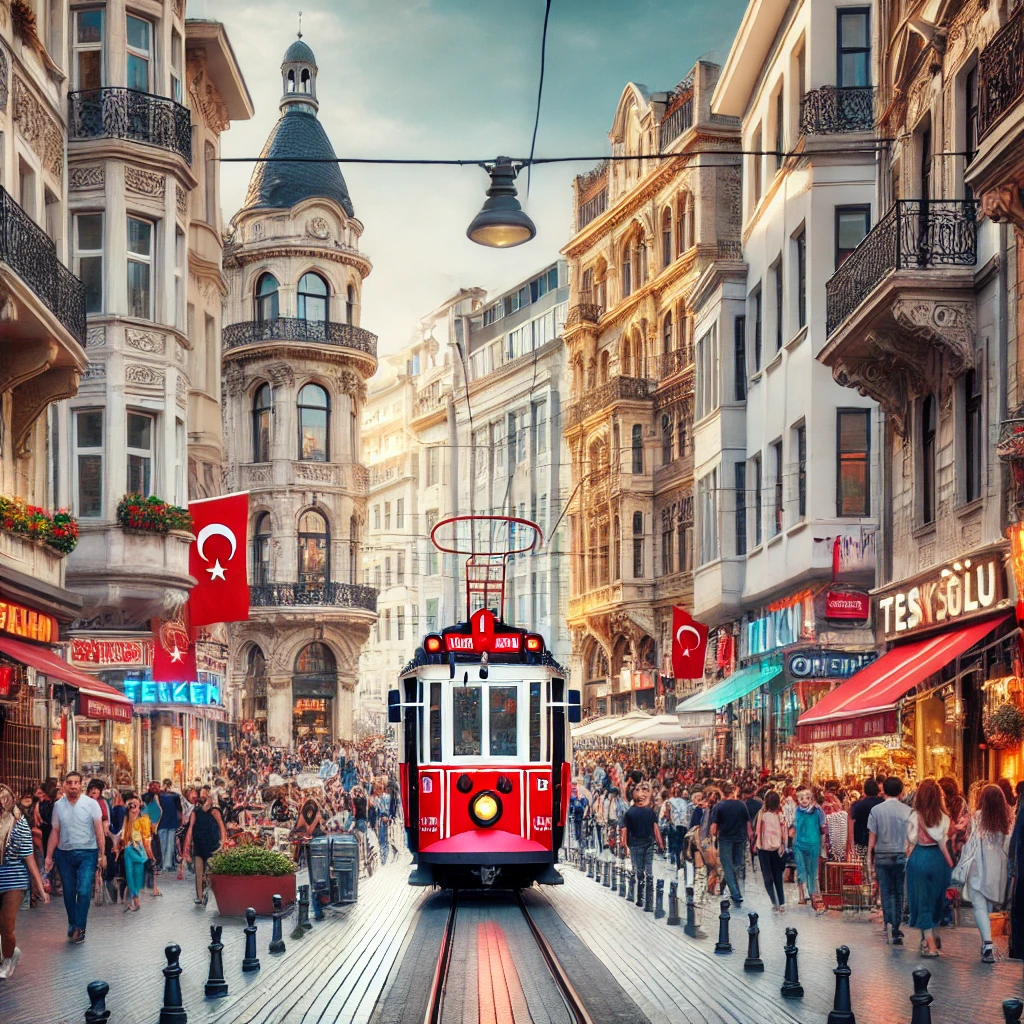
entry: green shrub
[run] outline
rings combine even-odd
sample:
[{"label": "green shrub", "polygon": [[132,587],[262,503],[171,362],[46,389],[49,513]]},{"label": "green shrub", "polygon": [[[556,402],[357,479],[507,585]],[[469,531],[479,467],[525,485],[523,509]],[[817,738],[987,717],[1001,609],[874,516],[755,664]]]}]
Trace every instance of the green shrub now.
[{"label": "green shrub", "polygon": [[283,854],[254,845],[243,845],[216,854],[209,862],[208,871],[214,875],[253,876],[257,875],[280,876],[296,873],[296,864],[289,858]]}]

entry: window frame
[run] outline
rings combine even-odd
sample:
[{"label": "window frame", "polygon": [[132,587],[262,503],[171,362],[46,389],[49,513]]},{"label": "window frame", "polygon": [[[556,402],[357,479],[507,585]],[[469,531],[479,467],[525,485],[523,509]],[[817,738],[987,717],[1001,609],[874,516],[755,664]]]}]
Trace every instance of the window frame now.
[{"label": "window frame", "polygon": [[752,460],[754,469],[755,517],[755,548],[759,548],[763,542],[763,488],[764,480],[762,452],[756,452]]},{"label": "window frame", "polygon": [[746,400],[747,394],[746,314],[739,314],[734,317],[734,400],[738,402]]},{"label": "window frame", "polygon": [[[72,12],[74,16],[72,28],[72,86],[75,91],[88,91],[82,83],[78,58],[80,54],[88,52],[99,52],[99,58],[100,80],[98,88],[103,88],[106,83],[105,41],[106,35],[106,8],[101,6],[76,10]],[[98,13],[100,17],[99,31],[100,35],[98,42],[79,43],[79,18],[84,15]]]},{"label": "window frame", "polygon": [[631,471],[633,475],[642,475],[644,471],[643,430],[642,424],[633,424],[631,431]]},{"label": "window frame", "polygon": [[[154,94],[154,82],[155,48],[156,28],[153,21],[130,11],[126,11],[125,18],[126,88],[132,90],[149,94]],[[148,45],[145,51],[128,43],[129,37],[128,26],[131,19],[147,26]],[[140,61],[144,62],[146,70],[146,88],[140,90],[136,86],[128,84],[128,68],[133,57]]]},{"label": "window frame", "polygon": [[[855,6],[845,7],[841,6],[836,8],[836,88],[870,88],[872,84],[871,79],[871,61],[872,47],[870,6]],[[866,54],[865,68],[866,72],[866,80],[862,85],[848,84],[843,81],[843,57],[847,54],[862,54]],[[865,46],[844,46],[842,30],[843,18],[852,15],[862,15],[865,20]]]},{"label": "window frame", "polygon": [[[298,389],[296,397],[296,414],[298,438],[297,461],[308,462],[329,462],[331,457],[331,403],[329,391],[321,384],[315,381],[308,381]],[[303,455],[303,410],[325,413],[324,446],[323,458],[308,457]],[[315,387],[321,391],[325,399],[325,406],[314,406],[303,402],[302,395],[309,387]]]},{"label": "window frame", "polygon": [[799,521],[806,519],[807,513],[807,447],[806,424],[802,423],[796,426],[797,472],[797,513]]},{"label": "window frame", "polygon": [[746,463],[741,460],[734,464],[735,520],[735,556],[740,557],[746,554],[747,550],[746,482]]},{"label": "window frame", "polygon": [[[439,763],[459,763],[470,760],[483,764],[513,763],[525,765],[531,763],[530,752],[530,691],[528,682],[520,679],[492,679],[488,680],[473,680],[466,683],[443,686],[441,715],[442,725],[442,752],[444,756]],[[516,754],[491,754],[491,689],[515,688],[516,710]],[[454,720],[455,690],[467,688],[480,690],[480,728],[478,753],[455,754]],[[542,702],[540,708],[540,751],[544,752],[545,720]]]},{"label": "window frame", "polygon": [[976,366],[967,370],[963,377],[964,425],[964,487],[963,498],[966,504],[981,498],[984,490],[985,446],[984,413],[984,378]]},{"label": "window frame", "polygon": [[[846,518],[870,518],[871,512],[871,410],[862,408],[841,408],[836,409],[836,517],[841,519]],[[864,469],[864,504],[862,512],[843,512],[843,461],[851,463],[855,461],[849,456],[861,456],[857,461],[863,461]],[[863,452],[842,452],[843,419],[847,416],[863,417],[865,424],[865,447]]]},{"label": "window frame", "polygon": [[[126,466],[126,493],[140,493],[144,497],[150,497],[154,492],[153,484],[155,475],[157,428],[157,414],[128,407],[126,411],[126,431],[125,438],[127,459]],[[128,441],[130,420],[132,416],[149,421],[150,443],[148,449],[131,446]],[[132,487],[132,458],[145,460],[144,467],[148,474],[147,487]]]},{"label": "window frame", "polygon": [[[251,411],[252,453],[253,462],[257,464],[271,462],[273,404],[273,396],[272,389],[269,383],[263,381],[254,392]],[[264,425],[260,422],[264,414],[266,421],[265,425],[266,435],[266,458],[259,458],[264,453],[261,442]],[[259,404],[264,393],[266,393],[267,405]]]},{"label": "window frame", "polygon": [[[267,511],[257,512],[253,527],[251,546],[253,584],[258,585],[268,585],[271,581],[271,543],[273,538],[272,519],[271,514]],[[262,532],[264,525],[268,526],[266,532]]]},{"label": "window frame", "polygon": [[[308,323],[328,323],[330,319],[330,302],[331,296],[330,287],[324,276],[310,269],[301,276],[297,285],[296,296],[296,318]],[[306,307],[309,301],[323,302],[323,318],[317,317],[312,318],[307,315],[308,311]],[[323,285],[324,293],[320,294],[303,289],[303,282],[310,278],[318,281]]]},{"label": "window frame", "polygon": [[802,225],[794,237],[794,242],[796,253],[797,285],[797,324],[799,330],[807,326],[807,240],[806,225]]},{"label": "window frame", "polygon": [[[332,578],[331,567],[332,543],[330,524],[327,517],[319,508],[307,507],[300,512],[296,525],[297,553],[297,584],[312,589],[317,589],[328,584]],[[325,545],[325,557],[322,578],[319,582],[304,578],[315,574],[303,570],[303,540],[314,540],[323,537]],[[302,528],[303,521],[308,514],[318,516],[323,524],[323,532],[316,532]]]},{"label": "window frame", "polygon": [[[864,216],[865,231],[861,241],[871,232],[871,204],[844,204],[834,207],[834,265],[836,270],[850,257],[857,247],[848,250],[841,247],[840,242],[840,225],[842,216],[860,213]],[[840,256],[843,252],[846,256]]]},{"label": "window frame", "polygon": [[[259,324],[267,323],[280,318],[280,283],[274,274],[264,270],[257,278],[253,288],[254,320]],[[275,284],[273,290],[265,292],[261,291],[262,286],[265,281],[271,281]],[[272,315],[265,317],[264,304],[270,303]]]},{"label": "window frame", "polygon": [[[104,407],[83,407],[73,409],[74,451],[74,503],[76,517],[84,519],[100,519],[104,518],[105,482],[105,465],[106,411]],[[83,458],[99,458],[98,481],[98,510],[94,515],[83,512],[81,488],[82,484],[81,462]],[[81,445],[80,440],[79,417],[99,414],[100,445]]]},{"label": "window frame", "polygon": [[[101,210],[75,210],[73,218],[73,269],[76,276],[82,279],[81,265],[83,259],[97,262],[99,269],[99,306],[95,309],[90,309],[87,302],[86,307],[87,314],[105,312],[105,212]],[[97,249],[85,249],[80,246],[80,222],[83,217],[99,217],[101,247]],[[85,295],[88,297],[88,288]]]},{"label": "window frame", "polygon": [[[151,321],[156,320],[154,315],[156,284],[156,261],[155,254],[158,248],[157,241],[157,222],[145,217],[139,216],[129,212],[126,216],[126,249],[125,253],[128,282],[128,316]],[[131,272],[132,264],[145,268],[147,275],[147,311],[141,315],[131,307]],[[129,240],[130,236],[129,226],[132,221],[149,227],[149,252],[145,254],[137,252],[131,249]]]},{"label": "window frame", "polygon": [[774,529],[773,536],[778,536],[784,528],[784,513],[785,507],[784,484],[784,451],[783,442],[781,438],[769,444],[773,455],[773,468],[775,476],[774,485]]}]

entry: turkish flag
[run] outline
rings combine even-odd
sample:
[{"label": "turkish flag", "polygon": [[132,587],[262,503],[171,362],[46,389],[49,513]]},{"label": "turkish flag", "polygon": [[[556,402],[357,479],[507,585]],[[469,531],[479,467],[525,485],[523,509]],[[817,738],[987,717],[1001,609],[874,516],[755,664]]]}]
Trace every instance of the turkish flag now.
[{"label": "turkish flag", "polygon": [[153,648],[153,682],[192,682],[197,680],[197,670],[195,640],[194,632],[189,628],[187,604],[173,620],[152,619],[151,624],[154,639]]},{"label": "turkish flag", "polygon": [[672,660],[675,679],[703,679],[708,639],[708,627],[698,622],[683,608],[673,607],[673,618]]},{"label": "turkish flag", "polygon": [[190,550],[189,572],[198,582],[189,595],[190,620],[193,628],[215,623],[240,621],[249,619],[250,596],[247,575],[247,532],[249,509],[248,491],[190,502],[188,507],[193,519],[193,529],[196,539]]}]

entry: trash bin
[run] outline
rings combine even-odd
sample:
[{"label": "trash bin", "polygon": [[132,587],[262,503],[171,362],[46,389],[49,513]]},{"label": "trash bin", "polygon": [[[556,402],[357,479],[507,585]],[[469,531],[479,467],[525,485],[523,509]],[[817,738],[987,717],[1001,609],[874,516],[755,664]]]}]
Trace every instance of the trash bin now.
[{"label": "trash bin", "polygon": [[327,836],[310,839],[307,846],[307,851],[312,899],[315,908],[328,905],[331,901],[330,868],[330,840]]},{"label": "trash bin", "polygon": [[352,834],[347,833],[330,837],[331,902],[336,905],[356,902],[358,895],[359,853],[357,837]]}]

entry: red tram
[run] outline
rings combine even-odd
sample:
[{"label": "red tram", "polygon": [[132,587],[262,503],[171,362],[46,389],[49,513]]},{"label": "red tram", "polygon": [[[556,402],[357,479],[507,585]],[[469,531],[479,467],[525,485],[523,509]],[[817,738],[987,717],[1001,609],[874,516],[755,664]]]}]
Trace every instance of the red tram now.
[{"label": "red tram", "polygon": [[[507,558],[534,549],[542,533],[534,523],[512,517],[462,516],[438,522],[430,539],[443,553],[466,557],[467,621],[428,635],[388,696],[389,721],[398,727],[401,788],[408,841],[416,862],[409,884],[449,887],[522,887],[533,883],[560,884],[563,880],[555,868],[566,821],[571,775],[570,723],[580,721],[580,692],[569,689],[563,669],[551,658],[542,636],[504,622],[504,569]],[[495,521],[506,524],[510,542],[505,551],[483,550],[481,543],[442,545],[437,531],[467,522],[472,530]],[[515,547],[516,531],[533,533],[529,545]]]}]

